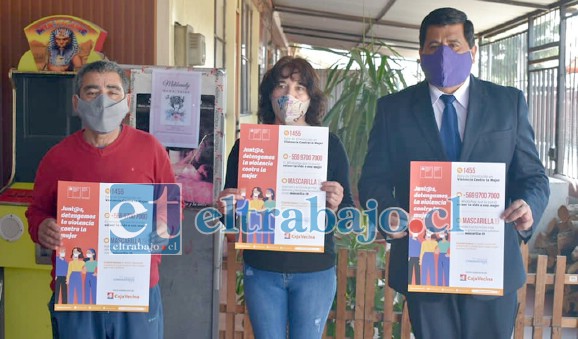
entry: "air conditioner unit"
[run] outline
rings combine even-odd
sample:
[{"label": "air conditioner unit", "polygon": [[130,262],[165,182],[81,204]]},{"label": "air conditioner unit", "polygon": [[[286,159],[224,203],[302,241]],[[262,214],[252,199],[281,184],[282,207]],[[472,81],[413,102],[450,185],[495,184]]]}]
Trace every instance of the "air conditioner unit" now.
[{"label": "air conditioner unit", "polygon": [[206,51],[205,50],[205,36],[199,33],[194,33],[193,28],[189,25],[181,25],[175,22],[174,33],[174,42],[175,62],[175,66],[185,67],[194,66],[200,66],[205,64]]}]

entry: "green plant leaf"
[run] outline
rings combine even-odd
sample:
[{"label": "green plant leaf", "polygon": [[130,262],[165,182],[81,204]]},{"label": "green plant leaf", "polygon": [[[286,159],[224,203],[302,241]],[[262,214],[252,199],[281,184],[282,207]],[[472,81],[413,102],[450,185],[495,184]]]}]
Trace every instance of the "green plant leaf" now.
[{"label": "green plant leaf", "polygon": [[387,55],[378,54],[379,49],[384,48],[391,50],[389,46],[372,44],[366,47],[357,47],[350,50],[348,55],[349,59],[344,68],[340,70],[339,65],[334,65],[328,72],[328,78],[324,92],[329,95],[339,86],[343,85],[343,90],[333,106],[327,113],[324,119],[324,124],[329,127],[332,132],[338,135],[343,142],[350,160],[351,170],[351,183],[355,193],[367,149],[367,142],[374,118],[378,99],[383,96],[397,91],[407,86],[400,70],[391,66],[397,62]]}]

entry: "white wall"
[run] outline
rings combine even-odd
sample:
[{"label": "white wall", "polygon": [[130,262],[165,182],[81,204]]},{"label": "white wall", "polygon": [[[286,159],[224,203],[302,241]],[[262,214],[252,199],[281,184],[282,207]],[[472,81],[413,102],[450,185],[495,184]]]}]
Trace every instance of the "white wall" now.
[{"label": "white wall", "polygon": [[173,44],[174,40],[173,35],[174,30],[171,21],[171,14],[174,0],[156,0],[156,40],[155,63],[157,65],[174,65],[174,51]]},{"label": "white wall", "polygon": [[[156,51],[155,55],[156,65],[174,66],[174,25],[175,21],[183,25],[191,25],[196,33],[200,33],[205,36],[206,50],[206,64],[200,67],[210,68],[214,66],[214,23],[215,19],[214,6],[214,0],[157,0],[156,7]],[[227,91],[225,125],[225,148],[228,152],[234,143],[236,136],[236,127],[238,118],[239,98],[237,94],[239,81],[237,71],[239,60],[239,50],[236,42],[237,34],[237,18],[241,18],[242,0],[226,0],[226,8],[225,19],[226,23],[225,34],[226,45],[225,50],[225,68],[227,79]],[[253,10],[252,28],[253,32],[252,47],[253,58],[251,68],[251,111],[256,114],[258,97],[258,57],[260,13],[257,7],[250,0]],[[256,123],[256,115],[242,118],[242,123]]]},{"label": "white wall", "polygon": [[194,32],[203,34],[205,38],[206,50],[206,61],[204,65],[199,67],[205,67],[209,68],[214,67],[214,0],[157,0],[157,32],[156,61],[157,65],[174,65],[174,23],[178,22],[182,25],[189,25],[193,27]]}]

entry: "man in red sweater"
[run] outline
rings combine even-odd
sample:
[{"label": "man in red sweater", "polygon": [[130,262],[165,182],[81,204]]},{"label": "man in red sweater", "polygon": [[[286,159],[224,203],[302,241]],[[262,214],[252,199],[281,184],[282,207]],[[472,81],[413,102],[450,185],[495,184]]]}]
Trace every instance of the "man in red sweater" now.
[{"label": "man in red sweater", "polygon": [[[72,99],[74,108],[81,118],[84,128],[66,138],[47,152],[37,169],[33,195],[34,199],[26,213],[29,225],[29,232],[33,241],[49,249],[55,250],[61,243],[60,226],[56,224],[56,213],[58,180],[69,181],[115,183],[174,183],[175,179],[165,148],[152,135],[122,124],[130,106],[129,81],[125,73],[116,63],[108,61],[98,61],[86,65],[80,69],[74,80],[75,93]],[[160,255],[151,255],[149,313],[126,312],[54,311],[54,294],[49,304],[54,338],[140,338],[163,339],[163,316],[161,296],[158,284]],[[54,290],[54,253],[51,288]]]}]

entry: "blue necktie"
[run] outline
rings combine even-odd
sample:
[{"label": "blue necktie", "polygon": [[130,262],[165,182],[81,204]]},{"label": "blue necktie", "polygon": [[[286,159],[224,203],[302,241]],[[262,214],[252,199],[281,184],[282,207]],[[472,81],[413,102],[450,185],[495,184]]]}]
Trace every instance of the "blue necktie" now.
[{"label": "blue necktie", "polygon": [[445,106],[443,111],[441,128],[440,129],[440,136],[447,156],[450,161],[458,161],[461,151],[461,142],[458,124],[457,113],[453,104],[456,98],[452,95],[443,94],[440,98],[444,102]]}]

